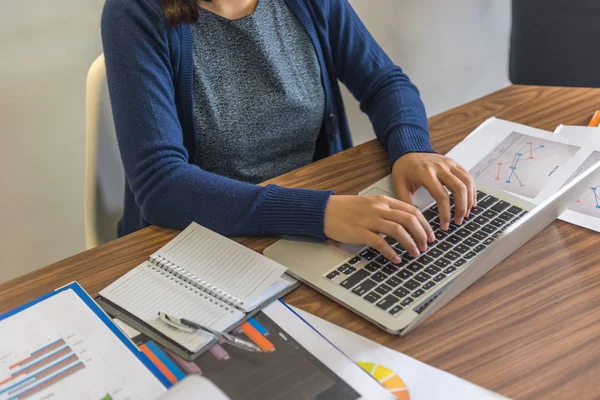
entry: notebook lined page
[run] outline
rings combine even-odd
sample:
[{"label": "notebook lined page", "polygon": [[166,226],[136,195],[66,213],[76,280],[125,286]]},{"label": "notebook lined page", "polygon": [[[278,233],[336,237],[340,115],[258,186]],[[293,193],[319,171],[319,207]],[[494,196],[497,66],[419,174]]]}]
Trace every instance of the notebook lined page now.
[{"label": "notebook lined page", "polygon": [[197,276],[211,285],[240,300],[244,307],[250,304],[255,304],[265,291],[280,280],[281,276],[286,272],[286,268],[280,264],[265,257],[227,238],[201,226],[196,223],[193,223],[174,239],[155,253],[153,257],[161,257]]},{"label": "notebook lined page", "polygon": [[208,342],[213,338],[210,334],[202,332],[196,333],[189,333],[169,326],[158,318],[158,311],[164,311],[180,317],[188,319],[219,331],[224,331],[243,318],[244,314],[236,309],[229,307],[229,311],[204,297],[196,290],[187,288],[179,282],[151,264],[147,262],[137,267],[100,292],[101,296],[129,312],[186,348],[193,352],[197,352]]}]

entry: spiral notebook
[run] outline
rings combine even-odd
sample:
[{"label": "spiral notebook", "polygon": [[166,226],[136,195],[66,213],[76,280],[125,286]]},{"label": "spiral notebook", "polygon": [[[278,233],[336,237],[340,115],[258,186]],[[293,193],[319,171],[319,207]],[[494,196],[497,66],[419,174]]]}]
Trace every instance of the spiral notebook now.
[{"label": "spiral notebook", "polygon": [[198,356],[215,342],[214,336],[204,332],[190,333],[168,326],[158,318],[157,311],[165,311],[219,331],[228,331],[238,325],[269,302],[282,296],[296,287],[299,282],[285,274],[287,268],[233,241],[195,223],[192,224],[166,245],[150,256],[149,260],[141,264],[101,291],[97,300],[109,314],[123,320],[185,358],[192,359]]}]

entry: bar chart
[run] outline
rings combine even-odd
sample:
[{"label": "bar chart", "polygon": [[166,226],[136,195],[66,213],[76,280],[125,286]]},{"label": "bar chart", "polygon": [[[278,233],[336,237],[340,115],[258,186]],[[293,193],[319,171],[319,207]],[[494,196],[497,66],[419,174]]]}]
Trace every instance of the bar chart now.
[{"label": "bar chart", "polygon": [[21,399],[28,398],[37,393],[75,374],[79,371],[85,368],[85,365],[66,343],[64,339],[60,338],[49,343],[40,348],[33,351],[25,358],[12,364],[8,368],[11,376],[4,378],[0,376],[0,399],[4,400]]}]

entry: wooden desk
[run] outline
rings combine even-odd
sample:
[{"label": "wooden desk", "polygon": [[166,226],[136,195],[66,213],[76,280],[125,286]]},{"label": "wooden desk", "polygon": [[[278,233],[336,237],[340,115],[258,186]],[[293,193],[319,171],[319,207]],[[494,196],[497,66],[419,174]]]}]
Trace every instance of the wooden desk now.
[{"label": "wooden desk", "polygon": [[[432,317],[407,337],[401,338],[387,334],[307,287],[302,287],[285,298],[287,302],[376,341],[487,388],[513,398],[599,398],[600,368],[600,254],[597,250],[599,234],[557,221]],[[446,152],[488,117],[494,116],[550,130],[561,123],[585,125],[600,103],[600,89],[576,89],[513,86],[429,119],[433,145],[439,152]],[[177,231],[151,227],[0,285],[0,313],[74,280],[78,280],[92,296],[142,261],[176,235]],[[389,172],[387,158],[378,143],[372,141],[272,180],[284,186],[334,190],[341,194],[355,194]],[[261,251],[275,240],[254,238],[238,240],[256,251]]]}]

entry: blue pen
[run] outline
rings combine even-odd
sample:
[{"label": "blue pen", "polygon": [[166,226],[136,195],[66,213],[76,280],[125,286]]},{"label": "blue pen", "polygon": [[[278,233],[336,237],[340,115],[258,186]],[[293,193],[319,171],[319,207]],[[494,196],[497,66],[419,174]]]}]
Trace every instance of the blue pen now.
[{"label": "blue pen", "polygon": [[260,334],[264,336],[268,336],[269,334],[268,330],[254,318],[250,318],[249,320],[248,318],[248,323],[256,329]]}]

